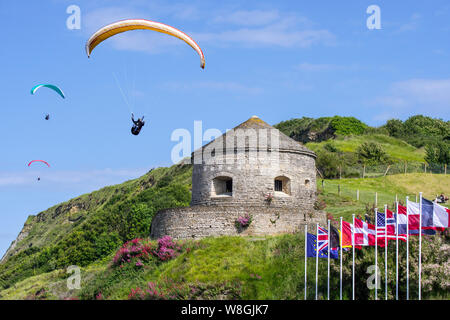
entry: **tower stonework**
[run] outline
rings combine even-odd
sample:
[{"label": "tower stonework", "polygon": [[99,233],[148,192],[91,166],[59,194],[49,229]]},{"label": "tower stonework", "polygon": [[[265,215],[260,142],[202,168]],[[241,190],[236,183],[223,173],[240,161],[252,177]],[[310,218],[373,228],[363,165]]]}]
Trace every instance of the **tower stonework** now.
[{"label": "tower stonework", "polygon": [[[275,234],[299,231],[306,224],[325,223],[325,213],[313,210],[316,197],[316,181],[315,154],[300,143],[290,138],[254,115],[248,120],[197,150],[193,152],[191,159],[193,165],[191,206],[187,208],[173,208],[160,211],[154,217],[151,228],[151,237],[158,238],[167,235],[177,238],[201,238],[209,236],[232,235],[260,235]],[[247,215],[252,215],[252,223],[247,228],[241,229],[235,226],[236,219]]]}]

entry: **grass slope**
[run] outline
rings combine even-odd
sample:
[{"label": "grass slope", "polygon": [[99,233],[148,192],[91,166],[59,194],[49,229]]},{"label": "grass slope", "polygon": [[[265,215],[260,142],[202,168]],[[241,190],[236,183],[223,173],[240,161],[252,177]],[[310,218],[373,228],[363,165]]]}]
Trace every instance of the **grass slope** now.
[{"label": "grass slope", "polygon": [[349,152],[354,153],[360,145],[366,142],[375,142],[381,144],[383,148],[390,157],[396,160],[419,162],[424,162],[425,152],[423,148],[418,149],[411,145],[399,139],[380,134],[366,134],[368,135],[350,136],[340,136],[333,140],[318,142],[310,142],[306,144],[307,147],[316,152],[323,148],[324,144],[330,143],[342,152]]},{"label": "grass slope", "polygon": [[[304,263],[304,241],[303,234],[288,234],[278,236],[254,237],[227,237],[209,238],[191,242],[195,244],[190,252],[185,252],[171,261],[160,263],[149,263],[144,270],[137,269],[131,264],[122,269],[111,267],[112,253],[102,259],[82,268],[82,289],[70,291],[65,287],[67,275],[62,269],[36,275],[17,282],[7,289],[0,292],[0,299],[16,299],[33,298],[60,299],[69,297],[94,298],[100,291],[105,299],[126,299],[132,288],[140,287],[145,288],[148,282],[162,283],[167,279],[190,285],[201,291],[200,299],[236,297],[232,293],[244,299],[303,299]],[[424,196],[429,198],[433,195],[441,192],[450,193],[450,179],[443,175],[417,174],[387,176],[383,178],[326,180],[324,189],[318,197],[327,203],[326,211],[334,215],[335,219],[341,216],[349,222],[353,213],[364,213],[367,205],[373,205],[375,191],[377,191],[380,205],[393,203],[396,193],[400,199],[407,195],[413,196],[423,189]],[[319,265],[320,279],[320,289],[323,295],[326,291],[326,263],[323,259]],[[333,287],[338,286],[337,261],[332,262]],[[309,279],[308,285],[309,299],[313,299],[314,279]],[[314,261],[308,264],[308,275],[314,275]],[[356,201],[356,189],[360,189],[360,201]],[[337,196],[337,184],[341,185],[341,196]],[[428,298],[441,298],[445,296],[429,295]],[[343,297],[349,297],[349,291],[347,287]],[[320,182],[317,190],[321,190]]]}]

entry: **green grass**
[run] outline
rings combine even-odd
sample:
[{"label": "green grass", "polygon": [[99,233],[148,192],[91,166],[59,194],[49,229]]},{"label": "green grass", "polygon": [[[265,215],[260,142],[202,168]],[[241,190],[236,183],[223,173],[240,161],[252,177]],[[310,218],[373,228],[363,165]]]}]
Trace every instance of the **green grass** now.
[{"label": "green grass", "polygon": [[[366,205],[370,206],[375,204],[375,194],[376,192],[379,211],[383,210],[385,203],[392,210],[396,198],[404,203],[407,195],[410,201],[416,201],[416,195],[418,196],[419,192],[423,192],[423,197],[432,200],[441,193],[450,194],[450,176],[439,174],[424,174],[417,173],[413,174],[402,174],[376,178],[354,179],[342,179],[324,180],[324,187],[322,190],[321,180],[318,180],[318,190],[322,192],[319,197],[325,201],[327,205],[325,210],[333,214],[337,217],[341,216],[349,222],[353,214],[360,214],[364,216]],[[338,195],[338,185],[340,185],[341,195]],[[359,201],[357,201],[357,190],[359,190]]]},{"label": "green grass", "polygon": [[342,152],[355,152],[359,146],[365,142],[375,142],[381,144],[382,146],[389,156],[395,159],[405,161],[420,162],[424,162],[425,151],[422,149],[418,149],[401,140],[381,134],[375,134],[371,135],[367,135],[351,136],[339,137],[334,140],[329,140],[317,143],[315,142],[310,142],[305,145],[313,151],[318,151],[327,143],[331,143]]},{"label": "green grass", "polygon": [[[223,293],[220,288],[223,283],[234,281],[240,284],[240,299],[303,299],[304,287],[304,233],[261,237],[226,237],[208,238],[197,241],[189,241],[194,245],[192,251],[183,253],[173,260],[162,263],[149,263],[142,271],[131,264],[122,269],[112,268],[110,264],[113,254],[82,268],[82,290],[68,291],[66,287],[67,274],[62,269],[30,276],[0,292],[0,299],[23,299],[32,297],[43,288],[46,292],[45,299],[60,299],[77,296],[93,299],[98,292],[108,299],[127,299],[131,289],[138,287],[145,288],[149,281],[160,283],[165,279],[171,279],[178,283],[195,286],[209,286],[216,289],[202,298],[220,298]],[[406,174],[378,178],[325,180],[325,187],[318,197],[327,203],[325,210],[333,215],[336,220],[341,216],[349,222],[353,213],[364,214],[365,206],[374,202],[374,194],[378,191],[378,201],[380,209],[385,204],[393,205],[396,194],[400,200],[409,195],[411,200],[415,200],[415,194],[422,190],[425,197],[431,199],[433,195],[443,192],[450,194],[450,180],[448,176],[425,174]],[[308,299],[314,299],[314,281],[315,267],[313,258],[308,260]],[[322,297],[326,290],[326,259],[320,259],[319,270],[319,286]],[[332,285],[335,289],[339,284],[336,270],[339,261],[332,261]],[[429,299],[441,299],[447,296],[440,294],[430,295]],[[188,180],[190,172],[181,172],[184,180]],[[356,189],[360,189],[360,201],[356,201]],[[344,298],[349,296],[349,288],[345,287]],[[338,183],[341,187],[341,196],[337,192]],[[318,190],[323,189],[318,179]],[[335,299],[338,292],[333,290]]]}]

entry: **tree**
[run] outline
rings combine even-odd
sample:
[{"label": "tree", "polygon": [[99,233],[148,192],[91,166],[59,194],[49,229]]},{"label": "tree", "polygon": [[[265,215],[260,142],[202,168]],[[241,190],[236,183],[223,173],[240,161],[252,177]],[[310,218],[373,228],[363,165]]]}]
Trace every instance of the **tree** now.
[{"label": "tree", "polygon": [[389,157],[380,144],[373,142],[365,142],[359,146],[356,151],[358,157],[362,163],[370,165],[383,164],[389,162]]},{"label": "tree", "polygon": [[440,142],[429,143],[431,144],[426,145],[425,150],[426,151],[425,160],[429,165],[436,164],[442,165],[447,164],[447,166],[450,162],[450,144],[443,141],[438,141]]}]

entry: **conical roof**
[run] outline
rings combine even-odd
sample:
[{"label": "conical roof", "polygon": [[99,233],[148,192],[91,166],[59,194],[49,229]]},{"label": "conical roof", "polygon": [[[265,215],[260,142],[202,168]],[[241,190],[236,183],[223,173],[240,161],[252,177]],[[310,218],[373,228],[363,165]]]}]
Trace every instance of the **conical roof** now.
[{"label": "conical roof", "polygon": [[[220,145],[222,142],[224,150],[234,149],[234,150],[242,148],[242,141],[239,145],[240,134],[245,136],[245,149],[250,149],[262,150],[264,149],[274,151],[301,153],[316,157],[315,153],[307,148],[301,143],[289,137],[277,129],[267,123],[256,116],[252,116],[252,117],[214,140],[203,146],[202,149],[207,147],[214,143]],[[200,149],[195,151],[196,152],[200,151]]]}]

